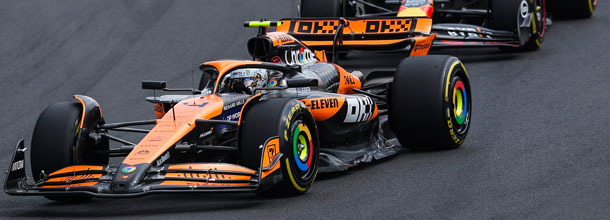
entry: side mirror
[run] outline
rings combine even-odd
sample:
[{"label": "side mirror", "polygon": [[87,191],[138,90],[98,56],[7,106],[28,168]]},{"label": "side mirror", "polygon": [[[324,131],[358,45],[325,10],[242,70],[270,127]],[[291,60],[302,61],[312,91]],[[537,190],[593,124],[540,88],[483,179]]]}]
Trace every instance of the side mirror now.
[{"label": "side mirror", "polygon": [[316,79],[286,79],[286,84],[288,88],[303,87],[318,86],[318,80]]},{"label": "side mirror", "polygon": [[166,88],[166,82],[164,81],[153,81],[145,80],[143,81],[142,82],[142,89],[157,90],[161,90]]}]

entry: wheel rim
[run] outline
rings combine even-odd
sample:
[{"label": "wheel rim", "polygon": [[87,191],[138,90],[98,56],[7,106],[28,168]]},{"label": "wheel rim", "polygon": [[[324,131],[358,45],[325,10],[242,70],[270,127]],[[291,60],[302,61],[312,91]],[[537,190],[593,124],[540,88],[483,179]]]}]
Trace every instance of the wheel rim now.
[{"label": "wheel rim", "polygon": [[455,76],[452,81],[453,93],[453,105],[452,118],[455,122],[455,127],[458,134],[463,134],[467,129],[469,125],[469,118],[471,109],[470,108],[470,102],[471,97],[469,97],[469,92],[467,88],[467,84],[463,81],[461,77]]},{"label": "wheel rim", "polygon": [[594,14],[597,3],[597,0],[589,0],[589,7],[591,14]]},{"label": "wheel rim", "polygon": [[533,12],[534,19],[533,23],[534,25],[533,32],[539,39],[544,37],[545,32],[546,28],[546,9],[545,4],[543,0],[535,0],[534,3],[534,14]]},{"label": "wheel rim", "polygon": [[313,137],[308,126],[304,122],[304,121],[300,119],[295,121],[292,130],[292,144],[294,159],[297,168],[296,170],[300,177],[305,180],[305,179],[309,178],[314,171],[313,167],[314,151],[313,141]]}]

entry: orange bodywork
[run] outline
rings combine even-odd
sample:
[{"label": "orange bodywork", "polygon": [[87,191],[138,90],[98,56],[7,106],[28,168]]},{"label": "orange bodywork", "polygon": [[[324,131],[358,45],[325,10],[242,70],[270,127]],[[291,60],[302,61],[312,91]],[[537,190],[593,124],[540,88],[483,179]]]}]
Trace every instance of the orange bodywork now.
[{"label": "orange bodywork", "polygon": [[[412,35],[404,35],[407,34],[412,34],[416,36],[430,34],[432,27],[432,19],[423,15],[404,18],[379,18],[365,19],[351,18],[345,19],[342,31],[343,36],[338,43],[343,46],[351,48],[366,48],[370,45],[373,49],[378,47],[399,49],[411,43]],[[281,26],[277,27],[276,31],[294,35],[310,37],[301,41],[310,47],[328,47],[333,46],[332,36],[336,34],[340,21],[336,18],[328,19],[284,19]],[[416,9],[423,13],[420,7]],[[278,34],[272,33],[273,37]],[[319,53],[317,57],[322,57]]]},{"label": "orange bodywork", "polygon": [[104,167],[102,166],[98,166],[80,165],[74,165],[76,166],[71,166],[63,168],[54,172],[48,175],[50,176],[65,173],[71,173],[81,171],[86,171],[90,170],[99,171],[104,170]]},{"label": "orange bodywork", "polygon": [[[262,166],[260,166],[264,168],[269,166],[273,161],[278,153],[280,153],[279,138],[275,138],[270,140],[269,140],[266,144],[263,155]],[[269,170],[265,171],[262,172],[261,179],[266,177],[267,176],[280,168],[280,164],[279,160],[274,166],[274,167]]]},{"label": "orange bodywork", "polygon": [[48,179],[45,183],[49,183],[64,182],[76,180],[93,179],[98,179],[103,175],[101,174],[83,174],[85,175],[66,176],[62,177],[52,178]]},{"label": "orange bodywork", "polygon": [[[349,27],[343,27],[343,35],[354,34],[369,34],[392,33],[403,33],[411,31],[411,25],[414,19],[408,18],[386,18],[382,19],[351,20],[347,20]],[[275,30],[286,33],[290,32],[291,23],[295,22],[295,29],[293,30],[293,34],[310,34],[314,35],[325,34],[335,34],[339,23],[337,19],[332,19],[323,20],[325,19],[315,20],[296,20],[294,21],[285,19],[287,20],[282,20],[282,25]]]},{"label": "orange bodywork", "polygon": [[417,23],[415,29],[416,32],[425,33],[429,33],[432,31],[433,21],[432,19],[424,19],[420,18]]},{"label": "orange bodywork", "polygon": [[253,174],[257,171],[255,171],[238,165],[222,163],[198,163],[200,164],[194,163],[196,164],[183,164],[171,165],[167,168],[170,170],[174,169],[189,170],[225,170],[236,171]]},{"label": "orange bodywork", "polygon": [[291,36],[284,33],[278,32],[268,32],[266,36],[273,41],[273,46],[277,46],[285,44],[293,43],[295,42],[295,38]]},{"label": "orange bodywork", "polygon": [[[393,40],[356,40],[344,41],[343,40],[342,45],[381,45],[394,44],[406,41],[409,39],[395,39]],[[305,44],[309,46],[325,46],[332,45],[333,41],[301,41]]]},{"label": "orange bodywork", "polygon": [[323,50],[320,51],[318,50],[313,51],[315,52],[316,56],[320,62],[328,62],[327,59],[326,52]]},{"label": "orange bodywork", "polygon": [[160,185],[172,185],[191,186],[244,186],[251,185],[248,183],[227,183],[207,182],[202,182],[196,181],[198,182],[192,181],[163,181]]},{"label": "orange bodywork", "polygon": [[423,37],[413,37],[416,41],[411,51],[410,56],[422,56],[427,55],[437,35],[438,34],[434,34],[429,36]]},{"label": "orange bodywork", "polygon": [[353,93],[352,89],[360,89],[361,87],[361,83],[360,79],[348,72],[340,66],[335,64],[334,64],[337,68],[339,71],[340,78],[339,83],[339,87],[337,93],[340,94],[351,94]]},{"label": "orange bodywork", "polygon": [[195,119],[208,119],[221,115],[224,104],[222,99],[215,95],[208,95],[204,97],[197,97],[184,100],[178,103],[166,114],[162,118],[158,120],[156,125],[136,146],[124,160],[123,164],[132,165],[144,163],[151,163],[165,152],[189,132],[195,128]]},{"label": "orange bodywork", "polygon": [[222,180],[250,180],[251,178],[250,176],[238,175],[216,174],[212,174],[190,173],[187,172],[183,173],[168,173],[164,176],[167,178],[177,177],[178,178],[188,178],[196,180],[205,180],[209,179]]}]

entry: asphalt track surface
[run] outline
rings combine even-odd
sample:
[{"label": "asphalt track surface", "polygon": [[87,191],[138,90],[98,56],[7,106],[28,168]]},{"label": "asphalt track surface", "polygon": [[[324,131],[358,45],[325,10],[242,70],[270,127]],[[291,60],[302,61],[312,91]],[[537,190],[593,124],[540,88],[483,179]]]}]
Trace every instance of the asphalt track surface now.
[{"label": "asphalt track surface", "polygon": [[[330,175],[321,175],[307,194],[298,197],[266,199],[249,194],[156,195],[130,199],[97,199],[85,204],[59,204],[40,197],[11,197],[0,193],[0,218],[85,218],[192,219],[370,219],[380,217],[384,219],[600,219],[610,217],[610,115],[609,30],[610,8],[601,2],[594,18],[589,20],[555,21],[541,50],[529,53],[503,53],[496,49],[444,50],[433,53],[455,55],[464,61],[471,77],[474,110],[470,134],[462,147],[456,150],[433,152],[404,152],[385,160]],[[15,144],[23,137],[28,145],[37,116],[48,104],[69,99],[74,93],[95,97],[102,106],[106,120],[110,122],[153,118],[153,107],[143,99],[151,93],[140,89],[142,79],[167,80],[170,87],[188,87],[192,85],[191,70],[203,61],[226,58],[248,58],[244,43],[256,31],[242,28],[242,21],[262,18],[277,19],[296,15],[296,1],[244,1],[240,0],[206,1],[39,1],[5,0],[0,2],[0,63],[1,125],[0,169],[6,170]],[[351,69],[393,68],[405,55],[400,53],[353,53],[342,63]]]}]

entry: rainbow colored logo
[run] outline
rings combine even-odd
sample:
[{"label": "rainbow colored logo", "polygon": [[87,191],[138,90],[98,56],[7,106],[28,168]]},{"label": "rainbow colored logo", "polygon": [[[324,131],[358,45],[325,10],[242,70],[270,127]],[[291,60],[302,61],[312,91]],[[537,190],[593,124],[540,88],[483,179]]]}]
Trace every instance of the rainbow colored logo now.
[{"label": "rainbow colored logo", "polygon": [[308,171],[311,166],[313,155],[313,150],[312,137],[310,132],[307,126],[299,123],[294,133],[293,140],[293,153],[298,169],[304,172]]},{"label": "rainbow colored logo", "polygon": [[467,97],[466,91],[463,82],[460,80],[455,83],[454,88],[453,94],[454,114],[457,123],[460,125],[464,124],[467,114],[468,110]]},{"label": "rainbow colored logo", "polygon": [[128,167],[124,167],[120,170],[125,173],[129,173],[135,171],[136,169],[136,167],[134,166],[126,166]]},{"label": "rainbow colored logo", "polygon": [[268,86],[273,87],[277,85],[277,80],[275,79],[270,79],[268,85]]}]

